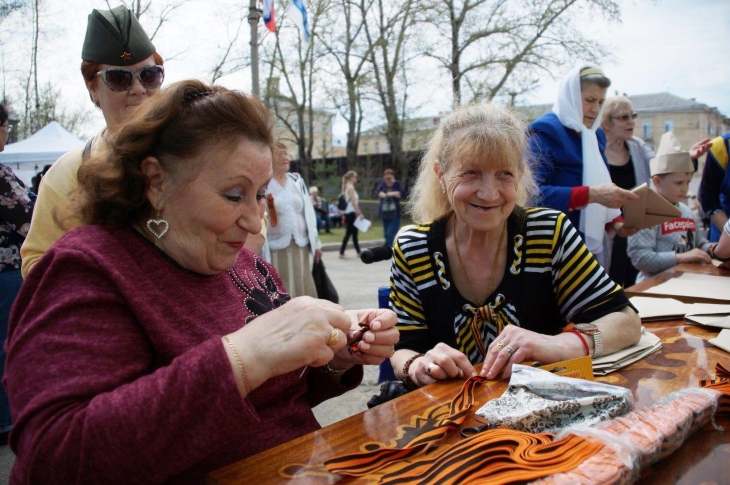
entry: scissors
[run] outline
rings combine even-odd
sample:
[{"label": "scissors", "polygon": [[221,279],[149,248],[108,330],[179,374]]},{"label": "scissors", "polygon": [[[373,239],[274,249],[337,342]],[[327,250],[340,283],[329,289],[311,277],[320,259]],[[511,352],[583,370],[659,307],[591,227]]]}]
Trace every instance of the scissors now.
[{"label": "scissors", "polygon": [[467,438],[471,437],[485,430],[494,429],[497,427],[494,423],[486,423],[486,424],[474,426],[466,427],[461,430],[460,433],[462,437]]}]

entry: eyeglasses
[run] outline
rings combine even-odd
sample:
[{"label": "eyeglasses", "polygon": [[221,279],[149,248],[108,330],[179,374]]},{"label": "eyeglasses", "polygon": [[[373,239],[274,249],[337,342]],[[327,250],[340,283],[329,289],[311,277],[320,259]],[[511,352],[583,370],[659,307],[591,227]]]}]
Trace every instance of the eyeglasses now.
[{"label": "eyeglasses", "polygon": [[106,86],[111,90],[117,92],[128,91],[134,83],[134,78],[137,77],[142,85],[147,89],[159,89],[164,80],[164,70],[163,66],[156,65],[145,67],[136,71],[132,71],[121,68],[115,68],[98,71],[95,75],[101,76]]},{"label": "eyeglasses", "polygon": [[625,122],[629,121],[629,119],[636,120],[638,116],[638,114],[634,112],[630,114],[626,114],[619,116],[612,116],[612,119],[619,120]]},{"label": "eyeglasses", "polygon": [[8,124],[8,122],[4,123],[5,124],[0,125],[0,128],[5,128],[8,133],[11,133],[12,131],[13,126]]}]

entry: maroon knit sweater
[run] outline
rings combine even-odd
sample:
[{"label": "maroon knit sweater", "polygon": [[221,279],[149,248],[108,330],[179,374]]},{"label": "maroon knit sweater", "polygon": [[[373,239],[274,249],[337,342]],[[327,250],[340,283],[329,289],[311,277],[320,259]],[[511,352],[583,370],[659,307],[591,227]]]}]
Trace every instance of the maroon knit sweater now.
[{"label": "maroon knit sweater", "polygon": [[204,483],[204,474],[319,428],[310,407],[358,385],[363,375],[360,365],[346,374],[341,387],[316,368],[300,379],[298,371],[269,380],[242,401],[220,337],[289,300],[278,276],[270,265],[244,249],[230,275],[227,271],[214,276],[201,276],[182,269],[134,230],[87,226],[69,231],[35,266],[24,283],[13,309],[7,341],[8,355],[4,383],[8,391],[15,425],[9,441],[17,456],[10,478],[10,484]]}]

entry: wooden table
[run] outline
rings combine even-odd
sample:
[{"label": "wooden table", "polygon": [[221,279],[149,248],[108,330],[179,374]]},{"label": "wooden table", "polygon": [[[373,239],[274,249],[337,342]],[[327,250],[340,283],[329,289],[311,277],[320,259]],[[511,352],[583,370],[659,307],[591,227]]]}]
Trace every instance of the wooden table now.
[{"label": "wooden table", "polygon": [[[376,483],[381,474],[364,478],[343,478],[327,473],[321,463],[334,456],[359,451],[364,443],[373,442],[401,445],[411,439],[408,430],[418,416],[424,416],[450,401],[460,390],[463,381],[438,382],[314,432],[209,474],[207,483],[211,485],[292,484],[361,484]],[[687,325],[682,320],[644,324],[647,328],[660,337],[663,346],[661,350],[617,372],[595,379],[599,381],[626,387],[632,391],[636,409],[647,407],[671,392],[687,387],[698,387],[699,380],[714,377],[714,367],[719,362],[730,369],[730,354],[705,342],[718,333],[706,327]],[[644,471],[640,483],[662,485],[671,483],[684,484],[727,484],[730,459],[730,419],[723,419],[718,422],[729,430],[721,434],[708,426],[692,435],[682,447],[669,457]],[[507,386],[507,382],[494,382],[476,387],[474,412],[487,401],[500,396]],[[457,431],[444,440],[443,445],[456,443],[462,439]],[[472,415],[463,426],[478,424]]]},{"label": "wooden table", "polygon": [[[716,299],[710,299],[673,295],[664,295],[657,293],[644,293],[648,289],[654,287],[671,279],[679,277],[684,273],[701,274],[716,276],[730,277],[730,270],[719,268],[711,264],[695,264],[683,263],[662,272],[630,287],[625,289],[625,292],[628,297],[636,296],[659,297],[670,297],[688,303],[721,303]],[[728,298],[730,301],[730,294]]]}]

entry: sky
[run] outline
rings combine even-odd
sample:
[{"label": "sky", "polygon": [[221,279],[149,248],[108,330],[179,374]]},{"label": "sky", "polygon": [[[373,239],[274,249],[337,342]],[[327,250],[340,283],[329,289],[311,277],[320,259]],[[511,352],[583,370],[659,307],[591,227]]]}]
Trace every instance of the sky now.
[{"label": "sky", "polygon": [[[613,83],[608,93],[644,94],[667,91],[718,108],[726,117],[730,115],[730,0],[618,0],[622,10],[622,24],[608,24],[600,18],[584,19],[581,28],[609,47],[612,57],[600,65]],[[215,55],[233,33],[235,25],[229,22],[238,14],[235,5],[249,2],[230,0],[195,0],[173,14],[173,19],[154,40],[158,50],[166,60],[166,84],[193,76],[208,80]],[[92,8],[109,8],[104,0],[46,0],[46,6],[41,18],[42,46],[39,62],[40,77],[61,87],[63,102],[73,107],[91,107],[78,69],[87,16]],[[17,92],[20,83],[17,74],[27,71],[30,24],[28,20],[17,16],[0,24],[0,58],[3,89],[9,93]],[[448,84],[444,78],[443,96],[436,96],[432,76],[424,76],[425,82],[414,86],[412,98],[420,103],[417,114],[427,116],[450,110],[451,97]],[[555,100],[559,80],[571,67],[544,77],[540,89],[517,102],[521,104],[551,103]],[[250,70],[220,79],[220,85],[250,92]],[[97,112],[92,120],[88,136],[103,127],[103,120]],[[242,29],[242,44],[247,45],[249,32],[247,24]],[[335,123],[336,135],[341,135],[343,123]]]}]

